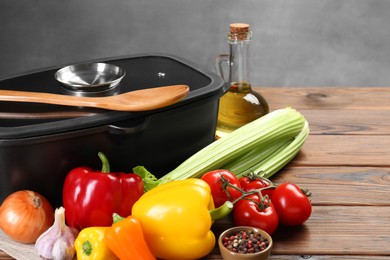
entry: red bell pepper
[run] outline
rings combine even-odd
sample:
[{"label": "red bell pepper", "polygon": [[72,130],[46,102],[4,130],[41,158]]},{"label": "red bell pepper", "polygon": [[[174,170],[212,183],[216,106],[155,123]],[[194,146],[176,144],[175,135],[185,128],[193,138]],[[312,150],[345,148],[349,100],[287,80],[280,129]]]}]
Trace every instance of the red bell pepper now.
[{"label": "red bell pepper", "polygon": [[102,161],[102,171],[95,171],[88,167],[79,167],[74,169],[69,172],[65,179],[63,190],[63,205],[65,208],[65,217],[68,225],[80,230],[87,227],[96,226],[111,226],[113,221],[112,218],[113,213],[117,213],[123,216],[129,216],[133,205],[141,196],[144,192],[144,185],[141,177],[133,173],[110,173],[110,167],[107,159],[102,152],[99,156]]}]

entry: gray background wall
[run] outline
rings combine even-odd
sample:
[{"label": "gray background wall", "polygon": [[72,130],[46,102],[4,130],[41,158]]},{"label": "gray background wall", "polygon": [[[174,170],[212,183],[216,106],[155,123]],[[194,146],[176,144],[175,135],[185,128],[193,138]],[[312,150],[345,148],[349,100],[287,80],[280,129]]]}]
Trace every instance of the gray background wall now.
[{"label": "gray background wall", "polygon": [[214,70],[214,60],[218,54],[227,52],[226,33],[231,22],[245,22],[250,23],[254,34],[251,49],[251,77],[253,85],[286,87],[295,86],[390,86],[390,1],[386,0],[189,0],[0,0],[0,78],[18,74],[30,70],[58,65],[64,65],[87,60],[150,52],[173,54],[192,61],[209,70]]}]

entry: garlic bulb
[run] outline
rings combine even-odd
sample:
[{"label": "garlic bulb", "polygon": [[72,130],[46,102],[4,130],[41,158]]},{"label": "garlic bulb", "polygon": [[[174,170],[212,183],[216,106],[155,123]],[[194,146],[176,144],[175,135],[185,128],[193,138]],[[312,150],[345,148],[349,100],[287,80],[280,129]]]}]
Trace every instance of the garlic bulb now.
[{"label": "garlic bulb", "polygon": [[62,207],[55,209],[54,224],[50,228],[40,235],[35,244],[35,249],[38,254],[42,257],[46,259],[63,260],[73,260],[75,253],[74,242],[78,234],[77,230],[67,226],[65,223],[65,209]]}]

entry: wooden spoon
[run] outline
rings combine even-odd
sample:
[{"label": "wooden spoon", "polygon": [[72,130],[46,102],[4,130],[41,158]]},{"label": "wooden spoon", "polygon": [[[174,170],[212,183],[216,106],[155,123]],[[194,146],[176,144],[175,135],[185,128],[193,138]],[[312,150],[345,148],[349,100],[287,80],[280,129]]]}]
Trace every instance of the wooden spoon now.
[{"label": "wooden spoon", "polygon": [[135,112],[138,111],[144,111],[156,109],[171,105],[179,101],[188,95],[189,91],[189,87],[186,85],[173,85],[171,86],[165,86],[161,87],[144,89],[111,96],[97,97],[90,97],[72,96],[57,94],[37,92],[18,91],[10,90],[0,90],[0,101],[5,101],[28,102],[49,104],[71,106],[79,106],[99,108],[111,110]]}]

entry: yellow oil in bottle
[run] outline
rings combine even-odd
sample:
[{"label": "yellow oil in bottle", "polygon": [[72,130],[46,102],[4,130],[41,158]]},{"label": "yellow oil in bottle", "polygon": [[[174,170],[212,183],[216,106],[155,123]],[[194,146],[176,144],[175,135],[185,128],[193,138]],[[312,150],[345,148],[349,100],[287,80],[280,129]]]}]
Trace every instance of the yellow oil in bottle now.
[{"label": "yellow oil in bottle", "polygon": [[219,109],[216,133],[216,139],[220,138],[230,133],[240,127],[268,113],[269,109],[268,104],[264,98],[258,93],[252,90],[250,83],[246,82],[233,82],[230,88],[220,99]]},{"label": "yellow oil in bottle", "polygon": [[[251,41],[252,33],[249,28],[249,24],[243,23],[234,23],[230,25],[230,32],[228,35],[229,51],[229,55],[219,55],[216,60],[216,65],[217,73],[223,77],[225,82],[229,82],[230,86],[229,90],[220,98],[218,117],[216,131],[216,138],[218,139],[229,134],[238,128],[269,113],[269,109],[268,104],[260,93],[253,91],[250,83],[249,74],[249,46]],[[222,64],[227,64],[228,77],[225,79]]]}]

